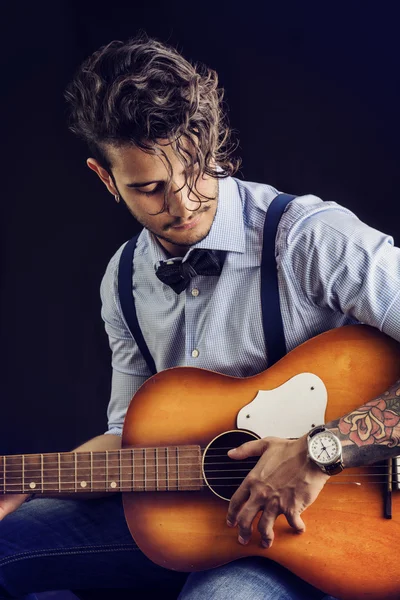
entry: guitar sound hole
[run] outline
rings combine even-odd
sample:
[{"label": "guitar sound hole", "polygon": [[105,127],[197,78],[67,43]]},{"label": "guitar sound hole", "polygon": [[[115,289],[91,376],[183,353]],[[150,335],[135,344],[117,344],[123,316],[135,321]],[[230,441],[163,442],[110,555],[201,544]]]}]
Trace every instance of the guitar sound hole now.
[{"label": "guitar sound hole", "polygon": [[203,457],[203,475],[207,484],[213,493],[225,500],[229,501],[247,475],[256,464],[260,457],[252,457],[242,460],[235,460],[230,458],[227,454],[228,450],[235,448],[246,442],[259,439],[255,434],[245,431],[237,430],[223,433],[214,439],[205,450]]}]

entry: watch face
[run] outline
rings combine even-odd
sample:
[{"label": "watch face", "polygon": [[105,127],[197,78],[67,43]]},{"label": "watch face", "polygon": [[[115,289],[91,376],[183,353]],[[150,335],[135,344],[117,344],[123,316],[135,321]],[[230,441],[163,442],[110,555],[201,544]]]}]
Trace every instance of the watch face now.
[{"label": "watch face", "polygon": [[338,438],[333,434],[325,431],[317,434],[310,440],[309,447],[309,455],[318,463],[328,465],[336,461],[341,456],[341,447]]}]

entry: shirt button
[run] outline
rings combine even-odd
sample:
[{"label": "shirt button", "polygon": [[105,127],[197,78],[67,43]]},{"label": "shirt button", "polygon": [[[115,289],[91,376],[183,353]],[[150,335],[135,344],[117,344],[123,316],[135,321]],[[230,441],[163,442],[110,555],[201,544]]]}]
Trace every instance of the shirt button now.
[{"label": "shirt button", "polygon": [[197,297],[199,294],[199,290],[197,288],[193,288],[191,291],[192,296]]},{"label": "shirt button", "polygon": [[191,354],[193,358],[197,358],[199,355],[199,351],[196,349],[194,349]]}]

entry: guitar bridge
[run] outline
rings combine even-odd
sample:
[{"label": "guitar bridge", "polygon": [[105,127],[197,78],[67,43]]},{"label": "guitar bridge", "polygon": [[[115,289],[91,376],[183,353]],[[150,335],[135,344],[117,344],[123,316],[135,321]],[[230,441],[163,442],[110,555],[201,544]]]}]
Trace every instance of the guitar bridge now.
[{"label": "guitar bridge", "polygon": [[393,490],[400,490],[400,479],[399,475],[400,469],[400,456],[398,456],[392,459],[392,486]]}]

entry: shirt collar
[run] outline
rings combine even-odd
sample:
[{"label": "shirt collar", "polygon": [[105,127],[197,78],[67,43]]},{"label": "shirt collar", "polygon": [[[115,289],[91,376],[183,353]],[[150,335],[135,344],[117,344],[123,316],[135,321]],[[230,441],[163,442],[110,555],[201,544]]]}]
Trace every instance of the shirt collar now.
[{"label": "shirt collar", "polygon": [[[221,179],[218,180],[219,188],[217,210],[212,226],[207,236],[197,244],[191,246],[187,253],[196,248],[204,248],[208,249],[244,253],[245,249],[245,234],[242,203],[237,184],[232,177]],[[158,266],[159,262],[167,259],[166,253],[151,233],[147,230],[145,230],[151,259],[155,268]]]}]

